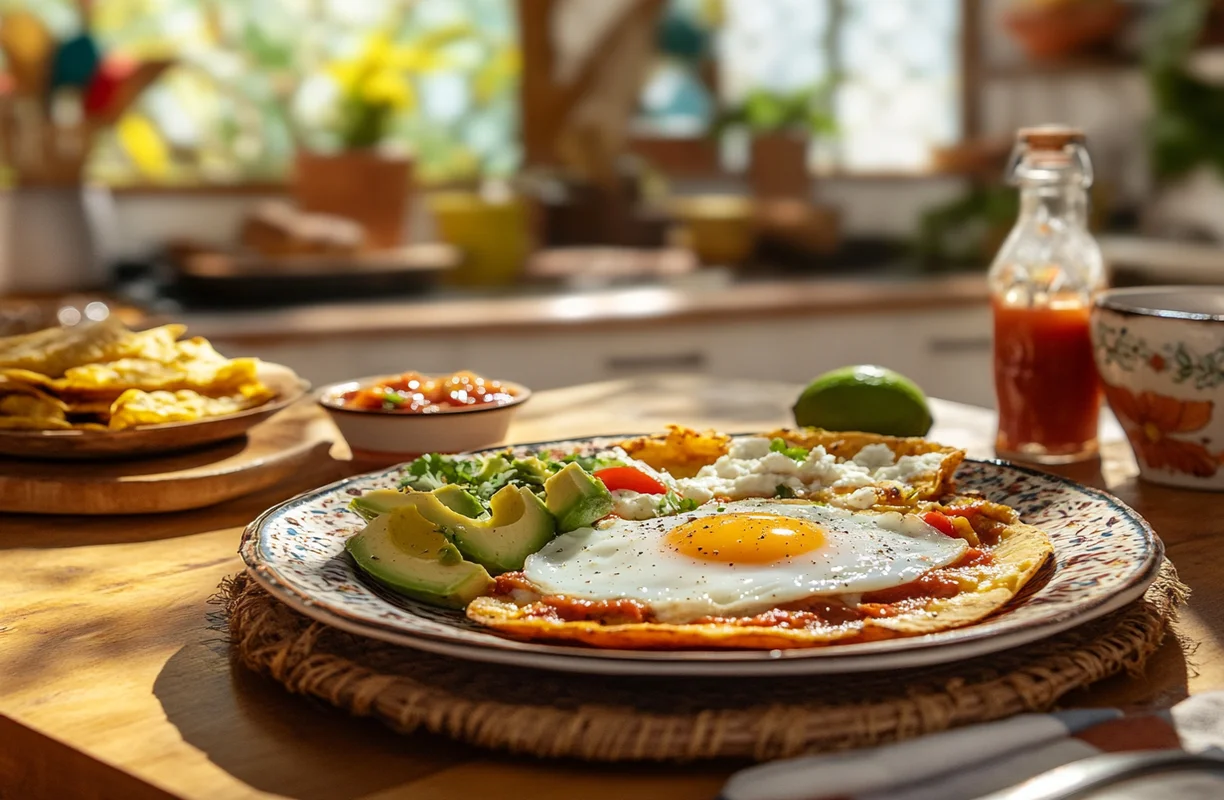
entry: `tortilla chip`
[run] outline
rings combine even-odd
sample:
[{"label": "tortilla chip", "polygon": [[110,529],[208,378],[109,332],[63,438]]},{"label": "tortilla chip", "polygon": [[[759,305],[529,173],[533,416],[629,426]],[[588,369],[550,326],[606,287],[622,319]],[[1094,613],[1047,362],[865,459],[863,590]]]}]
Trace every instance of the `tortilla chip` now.
[{"label": "tortilla chip", "polygon": [[219,397],[208,397],[190,390],[146,392],[132,389],[124,392],[109,409],[109,430],[119,430],[144,425],[191,421],[230,414],[257,406],[269,399],[270,390],[260,384],[256,386],[243,386],[244,391],[234,395]]},{"label": "tortilla chip", "polygon": [[7,430],[67,430],[76,427],[67,420],[44,417],[14,416],[0,416],[0,429]]},{"label": "tortilla chip", "polygon": [[693,477],[702,467],[712,464],[720,457],[727,453],[731,437],[714,431],[700,432],[677,425],[669,425],[666,433],[636,438],[622,442],[621,446],[630,456],[643,462],[655,469],[666,471],[674,477],[681,478]]},{"label": "tortilla chip", "polygon": [[116,316],[99,322],[79,325],[70,328],[54,327],[28,334],[0,339],[0,367],[30,370],[49,377],[58,377],[71,367],[108,358],[130,332]]},{"label": "tortilla chip", "polygon": [[63,403],[56,398],[37,394],[14,393],[0,396],[0,416],[21,417],[39,417],[62,420],[66,419],[66,409]]},{"label": "tortilla chip", "polygon": [[28,388],[55,389],[55,380],[49,376],[30,370],[15,368],[0,368],[0,382],[11,387],[15,392],[20,385]]},{"label": "tortilla chip", "polygon": [[124,359],[112,362],[79,366],[68,370],[64,376],[50,384],[56,393],[70,402],[77,403],[106,399],[112,402],[129,389],[148,391],[170,391],[191,390],[214,398],[239,392],[243,386],[259,383],[256,376],[259,362],[255,359],[243,358],[233,360],[163,363],[147,359]]}]

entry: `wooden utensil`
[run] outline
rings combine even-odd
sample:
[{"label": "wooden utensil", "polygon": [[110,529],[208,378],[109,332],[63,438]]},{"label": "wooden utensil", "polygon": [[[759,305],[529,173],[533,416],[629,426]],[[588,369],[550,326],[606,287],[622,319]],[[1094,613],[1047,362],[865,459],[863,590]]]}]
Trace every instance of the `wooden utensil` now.
[{"label": "wooden utensil", "polygon": [[15,94],[37,97],[43,96],[46,90],[51,61],[57,46],[51,34],[39,19],[28,11],[15,11],[4,15],[0,23],[0,48],[4,54],[8,69],[14,81]]},{"label": "wooden utensil", "polygon": [[55,53],[51,65],[50,90],[68,86],[82,88],[87,86],[98,68],[102,56],[94,39],[87,33],[81,33],[62,42]]},{"label": "wooden utensil", "polygon": [[91,112],[87,101],[86,110],[95,126],[113,124],[135,101],[144,90],[162,75],[174,62],[169,59],[158,59],[143,61],[124,68],[122,59],[117,59],[118,64],[111,62],[110,68],[105,61],[94,81],[104,81],[107,85],[94,90],[105,96],[95,98],[95,102],[102,102],[96,112]]}]

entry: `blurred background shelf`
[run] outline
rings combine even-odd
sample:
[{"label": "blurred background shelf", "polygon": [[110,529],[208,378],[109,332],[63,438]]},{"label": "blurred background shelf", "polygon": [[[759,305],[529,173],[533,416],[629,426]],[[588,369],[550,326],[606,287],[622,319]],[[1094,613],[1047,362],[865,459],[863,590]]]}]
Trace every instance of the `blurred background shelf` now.
[{"label": "blurred background shelf", "polygon": [[[235,352],[262,353],[322,382],[360,372],[504,365],[540,387],[609,375],[679,369],[804,380],[810,370],[863,357],[897,365],[935,393],[990,404],[989,386],[952,374],[956,356],[987,372],[990,317],[982,276],[1016,216],[1016,192],[1001,179],[1016,128],[1053,121],[1083,128],[1096,171],[1091,221],[1119,283],[1224,282],[1224,151],[1215,145],[1224,126],[1224,79],[1207,70],[1224,26],[1224,1],[1102,0],[400,0],[346,4],[233,4],[164,0],[152,6],[97,0],[85,16],[76,0],[13,0],[0,9],[0,35],[10,52],[0,96],[63,115],[88,95],[94,75],[59,83],[46,71],[48,49],[89,34],[102,60],[166,63],[119,118],[93,132],[75,184],[59,188],[64,224],[33,224],[33,195],[18,188],[37,174],[18,158],[4,165],[11,189],[0,192],[0,312],[5,329],[88,318],[87,306],[153,319],[179,315]],[[49,254],[77,248],[67,270],[51,270]],[[14,231],[34,237],[18,252]],[[777,348],[797,336],[803,347]]]}]

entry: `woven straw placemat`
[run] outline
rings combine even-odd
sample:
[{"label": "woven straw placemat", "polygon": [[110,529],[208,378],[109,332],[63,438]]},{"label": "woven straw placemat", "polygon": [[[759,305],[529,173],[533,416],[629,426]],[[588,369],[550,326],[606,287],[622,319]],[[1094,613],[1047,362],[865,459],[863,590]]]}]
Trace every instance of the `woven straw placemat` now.
[{"label": "woven straw placemat", "polygon": [[939,667],[842,676],[779,677],[775,679],[627,678],[559,673],[479,663],[439,656],[348,634],[305,617],[276,600],[243,573],[222,583],[220,595],[236,657],[249,667],[271,677],[293,692],[316,697],[357,715],[377,717],[398,731],[428,730],[482,746],[538,756],[608,761],[668,761],[712,758],[767,759],[877,744],[1024,712],[1050,709],[1063,694],[1124,670],[1137,674],[1161,643],[1187,591],[1168,562],[1143,598],[1116,612],[1046,640],[1007,651]]}]

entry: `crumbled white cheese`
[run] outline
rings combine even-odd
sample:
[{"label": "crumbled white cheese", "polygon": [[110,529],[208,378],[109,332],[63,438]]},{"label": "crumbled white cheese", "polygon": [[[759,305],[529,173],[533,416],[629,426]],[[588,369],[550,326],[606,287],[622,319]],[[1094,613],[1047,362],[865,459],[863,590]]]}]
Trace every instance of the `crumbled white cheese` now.
[{"label": "crumbled white cheese", "polygon": [[692,481],[685,481],[677,490],[682,498],[695,501],[700,505],[713,500],[714,494],[711,490],[696,482]]},{"label": "crumbled white cheese", "polygon": [[896,480],[904,483],[913,478],[934,474],[938,471],[946,454],[938,452],[931,452],[919,455],[909,455],[903,456],[892,466],[883,467],[875,472],[875,477],[879,480]]},{"label": "crumbled white cheese", "polygon": [[[740,437],[732,440],[727,453],[689,478],[677,479],[626,456],[623,461],[658,479],[682,498],[704,504],[716,497],[734,499],[777,496],[780,487],[784,487],[783,493],[801,497],[810,496],[824,489],[840,490],[834,502],[847,508],[866,509],[878,501],[877,487],[886,482],[904,485],[910,479],[928,475],[938,470],[944,458],[942,452],[896,458],[885,444],[873,444],[865,447],[851,460],[839,461],[821,446],[813,447],[804,461],[798,462],[785,454],[769,450],[770,440],[763,437]],[[623,490],[614,493],[614,513],[626,519],[645,519],[658,515],[662,497]]]},{"label": "crumbled white cheese", "polygon": [[858,488],[868,486],[873,484],[874,480],[871,474],[866,469],[852,463],[845,463],[841,476],[831,485],[837,488]]},{"label": "crumbled white cheese", "polygon": [[896,458],[892,451],[887,445],[880,443],[875,443],[864,446],[852,459],[855,464],[873,470],[894,464]]},{"label": "crumbled white cheese", "polygon": [[798,475],[800,468],[800,463],[780,452],[769,452],[759,460],[756,471],[787,475]]},{"label": "crumbled white cheese", "polygon": [[824,447],[819,445],[811,449],[807,458],[800,467],[799,476],[806,484],[818,483],[822,485],[830,485],[842,476],[842,470],[835,457],[827,453]]},{"label": "crumbled white cheese", "polygon": [[763,437],[740,437],[732,440],[726,457],[739,460],[758,459],[765,457],[770,451],[771,440]]},{"label": "crumbled white cheese", "polygon": [[852,508],[861,509],[866,509],[871,507],[877,500],[877,493],[875,489],[870,487],[864,487],[842,497],[840,501],[842,505]]},{"label": "crumbled white cheese", "polygon": [[612,513],[624,519],[640,520],[653,518],[658,515],[658,507],[662,495],[643,494],[629,490],[618,490],[612,492],[613,504]]}]

